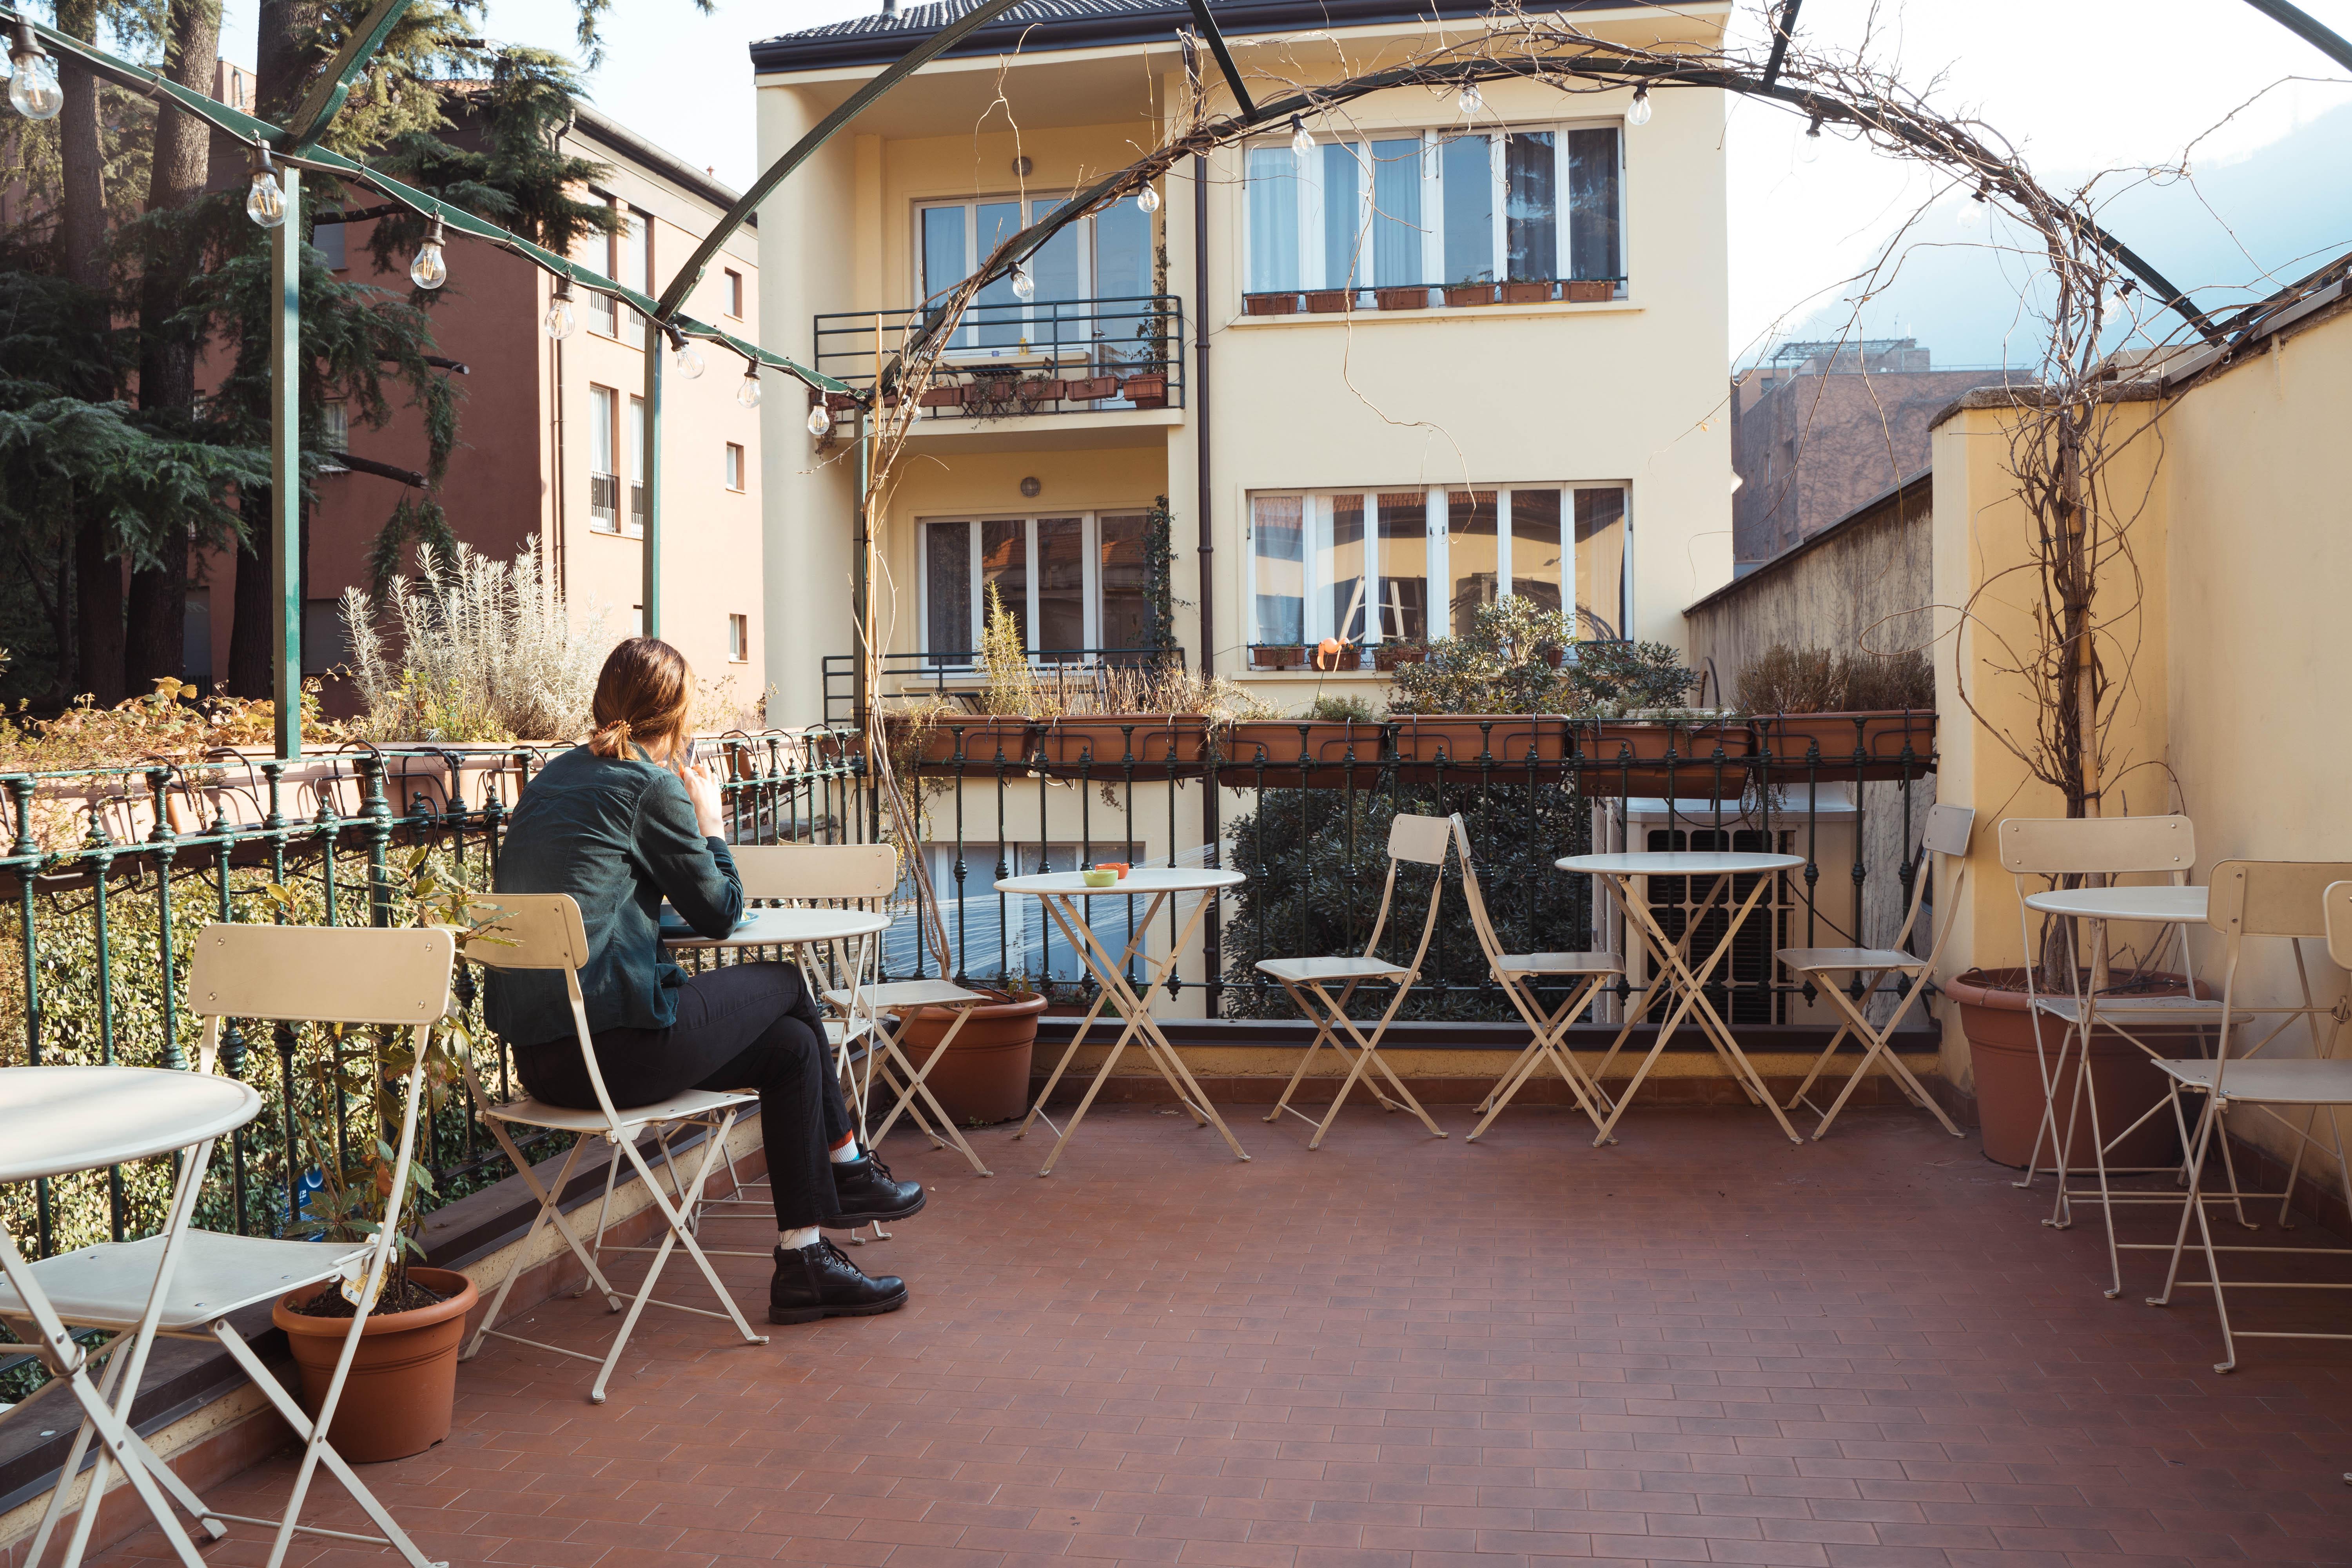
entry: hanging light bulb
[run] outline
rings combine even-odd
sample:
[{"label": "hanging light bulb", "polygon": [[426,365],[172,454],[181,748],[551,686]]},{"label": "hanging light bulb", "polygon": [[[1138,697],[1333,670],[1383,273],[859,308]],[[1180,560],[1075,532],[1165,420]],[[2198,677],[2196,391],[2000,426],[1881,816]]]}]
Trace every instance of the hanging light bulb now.
[{"label": "hanging light bulb", "polygon": [[759,367],[755,362],[748,364],[743,379],[737,391],[736,399],[740,405],[747,409],[757,408],[761,401],[762,389],[759,375]]},{"label": "hanging light bulb", "polygon": [[705,360],[700,351],[693,342],[681,337],[677,342],[673,358],[673,366],[681,377],[690,380],[699,378],[705,368]]},{"label": "hanging light bulb", "polygon": [[10,56],[13,71],[9,86],[9,99],[13,107],[27,120],[43,121],[57,117],[63,106],[63,96],[58,79],[55,63],[42,48],[29,21],[19,21]]},{"label": "hanging light bulb", "polygon": [[1304,124],[1303,120],[1298,114],[1293,114],[1290,121],[1293,133],[1290,144],[1295,154],[1303,159],[1311,153],[1316,144],[1315,138]]},{"label": "hanging light bulb", "polygon": [[558,342],[567,339],[577,330],[578,321],[572,300],[571,279],[558,275],[553,297],[542,318],[542,324],[548,337]]},{"label": "hanging light bulb", "polygon": [[1034,298],[1035,290],[1034,281],[1024,270],[1016,265],[1013,269],[1011,282],[1012,292],[1019,299],[1026,302]]},{"label": "hanging light bulb", "polygon": [[1161,199],[1155,187],[1147,184],[1136,195],[1136,205],[1140,211],[1147,215],[1154,214],[1160,208]]},{"label": "hanging light bulb", "polygon": [[833,424],[832,414],[821,395],[812,405],[805,426],[813,437],[822,440],[830,434]]},{"label": "hanging light bulb", "polygon": [[1475,82],[1465,82],[1460,89],[1457,100],[1458,111],[1465,117],[1472,117],[1480,112],[1484,106],[1483,95]]},{"label": "hanging light bulb", "polygon": [[1798,157],[1800,162],[1810,163],[1816,160],[1822,148],[1822,117],[1815,115],[1798,146]]},{"label": "hanging light bulb", "polygon": [[1649,98],[1649,85],[1645,82],[1638,85],[1625,117],[1629,125],[1639,126],[1647,124],[1652,117],[1653,106]]},{"label": "hanging light bulb", "polygon": [[413,283],[418,289],[430,290],[438,289],[446,282],[447,271],[444,250],[446,233],[443,220],[436,216],[425,239],[417,251],[408,272]]},{"label": "hanging light bulb", "polygon": [[274,164],[266,147],[256,147],[250,162],[250,183],[244,208],[250,220],[264,229],[275,229],[284,223],[287,214],[283,192],[278,182]]}]

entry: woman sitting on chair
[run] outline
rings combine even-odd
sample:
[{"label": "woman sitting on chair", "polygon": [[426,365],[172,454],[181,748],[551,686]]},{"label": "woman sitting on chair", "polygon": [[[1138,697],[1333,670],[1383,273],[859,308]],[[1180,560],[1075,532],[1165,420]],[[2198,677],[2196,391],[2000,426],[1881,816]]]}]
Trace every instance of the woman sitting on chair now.
[{"label": "woman sitting on chair", "polygon": [[[570,894],[579,905],[591,954],[579,977],[599,1071],[616,1107],[649,1105],[688,1089],[756,1089],[779,1233],[769,1321],[782,1324],[895,1310],[908,1298],[898,1277],[867,1278],[818,1230],[904,1218],[925,1205],[919,1184],[895,1182],[878,1158],[858,1148],[815,1006],[793,963],[741,963],[690,976],[667,960],[657,940],[663,899],[703,936],[725,937],[741,919],[745,895],[724,838],[716,770],[690,763],[687,731],[694,684],[687,661],[666,642],[641,637],[622,642],[606,659],[593,697],[592,739],[550,763],[521,792],[499,852],[497,891]],[[522,1083],[534,1098],[562,1108],[596,1108],[562,982],[555,973],[489,969],[487,1021],[511,1045]]]}]

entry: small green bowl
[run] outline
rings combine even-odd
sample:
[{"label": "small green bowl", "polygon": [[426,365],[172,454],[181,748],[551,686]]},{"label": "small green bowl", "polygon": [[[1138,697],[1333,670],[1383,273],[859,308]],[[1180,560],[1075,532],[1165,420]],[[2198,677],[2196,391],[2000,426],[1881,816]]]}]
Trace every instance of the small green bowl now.
[{"label": "small green bowl", "polygon": [[1113,870],[1087,868],[1081,872],[1084,885],[1091,889],[1107,889],[1115,887],[1118,880],[1118,874]]}]

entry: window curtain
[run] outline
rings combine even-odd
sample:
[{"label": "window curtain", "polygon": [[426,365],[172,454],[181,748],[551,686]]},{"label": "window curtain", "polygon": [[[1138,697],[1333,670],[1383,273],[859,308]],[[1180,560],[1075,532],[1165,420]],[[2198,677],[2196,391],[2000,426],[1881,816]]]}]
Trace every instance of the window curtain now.
[{"label": "window curtain", "polygon": [[1250,258],[1247,292],[1278,292],[1299,288],[1298,160],[1286,145],[1255,146],[1248,150],[1246,171],[1248,237]]},{"label": "window curtain", "polygon": [[1440,148],[1444,216],[1444,281],[1450,284],[1493,281],[1494,276],[1494,179],[1490,140],[1483,135],[1465,135],[1444,142]]},{"label": "window curtain", "polygon": [[1373,162],[1372,281],[1379,286],[1406,286],[1425,282],[1423,249],[1422,201],[1422,142],[1417,138],[1375,142],[1370,144]]},{"label": "window curtain", "polygon": [[1557,277],[1558,222],[1554,136],[1549,132],[1507,134],[1504,153],[1507,279],[1515,281],[1548,281]]}]

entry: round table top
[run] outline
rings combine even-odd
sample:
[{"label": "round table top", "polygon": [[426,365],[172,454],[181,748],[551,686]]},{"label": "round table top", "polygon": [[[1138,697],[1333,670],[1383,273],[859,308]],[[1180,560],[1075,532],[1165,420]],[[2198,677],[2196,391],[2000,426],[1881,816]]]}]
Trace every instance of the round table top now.
[{"label": "round table top", "polygon": [[1199,868],[1150,868],[1133,869],[1109,888],[1086,887],[1081,871],[1070,871],[1014,877],[995,882],[995,889],[1002,893],[1064,897],[1115,897],[1222,889],[1238,886],[1247,879],[1242,872]]},{"label": "round table top", "polygon": [[750,921],[729,935],[715,939],[699,936],[662,936],[662,945],[674,948],[707,948],[789,945],[866,936],[884,931],[893,922],[888,915],[855,910],[817,907],[757,909],[750,911]]},{"label": "round table top", "polygon": [[91,1170],[192,1147],[251,1121],[261,1110],[261,1099],[252,1088],[236,1079],[190,1070],[129,1067],[64,1065],[0,1068],[0,1183],[14,1183]]},{"label": "round table top", "polygon": [[1615,876],[1697,876],[1769,872],[1800,868],[1806,863],[1801,857],[1777,853],[1688,851],[1640,851],[1570,856],[1555,861],[1558,870]]},{"label": "round table top", "polygon": [[2025,906],[2039,912],[2083,918],[2172,923],[2198,923],[2207,920],[2209,889],[2202,886],[2133,885],[2104,888],[2046,891],[2027,896]]}]

